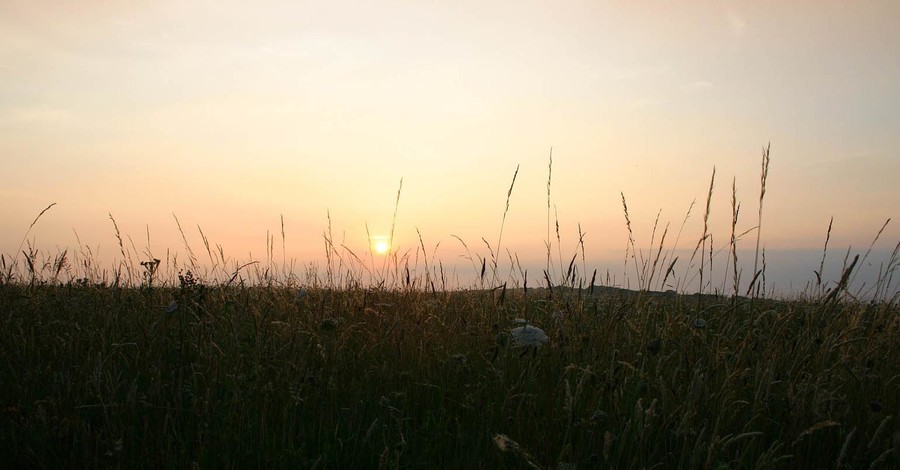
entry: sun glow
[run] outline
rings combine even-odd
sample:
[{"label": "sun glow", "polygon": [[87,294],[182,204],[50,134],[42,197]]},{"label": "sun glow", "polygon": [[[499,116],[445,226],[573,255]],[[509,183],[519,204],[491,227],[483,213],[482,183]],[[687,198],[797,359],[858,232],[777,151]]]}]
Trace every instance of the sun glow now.
[{"label": "sun glow", "polygon": [[388,241],[384,239],[378,239],[373,242],[372,247],[375,253],[382,255],[386,254],[390,250],[390,245]]}]

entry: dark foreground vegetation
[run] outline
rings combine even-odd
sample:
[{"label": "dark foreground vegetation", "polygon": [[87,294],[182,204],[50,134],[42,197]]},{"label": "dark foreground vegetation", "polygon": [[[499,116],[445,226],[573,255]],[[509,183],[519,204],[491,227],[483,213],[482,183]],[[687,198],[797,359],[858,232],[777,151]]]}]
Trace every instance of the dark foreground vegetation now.
[{"label": "dark foreground vegetation", "polygon": [[[0,455],[4,468],[118,467],[123,468],[412,468],[896,468],[900,463],[900,319],[896,302],[846,302],[836,296],[794,302],[559,289],[471,291],[451,293],[347,288],[339,290],[274,287],[206,286],[184,277],[177,288],[123,288],[75,283],[53,286],[0,284]],[[523,349],[509,339],[515,317],[545,330],[550,341],[536,349]]]},{"label": "dark foreground vegetation", "polygon": [[[864,265],[875,241],[862,256],[845,256],[841,278],[833,284],[822,278],[831,227],[830,223],[815,284],[792,300],[766,300],[765,249],[759,241],[770,149],[764,150],[756,225],[740,235],[738,228],[739,205],[732,182],[730,239],[716,251],[707,225],[716,173],[711,178],[701,234],[688,261],[675,255],[681,230],[666,250],[667,225],[653,228],[648,257],[635,241],[624,193],[622,199],[628,238],[624,269],[635,271],[638,291],[595,285],[596,270],[587,282],[583,237],[579,226],[580,272],[574,256],[565,270],[556,220],[557,273],[551,267],[551,157],[547,184],[547,264],[541,289],[527,289],[527,269],[509,278],[498,269],[506,211],[489,255],[473,254],[460,238],[479,277],[477,290],[448,292],[442,263],[428,258],[423,240],[412,254],[391,250],[378,270],[373,256],[361,259],[326,232],[326,270],[309,269],[304,283],[285,264],[280,275],[273,267],[274,237],[268,237],[267,261],[241,264],[213,249],[200,231],[212,267],[198,275],[197,260],[186,239],[181,263],[167,252],[166,263],[126,245],[111,215],[121,255],[110,271],[101,269],[87,246],[41,255],[27,236],[43,212],[39,213],[13,256],[0,255],[0,468],[577,468],[656,469],[900,468],[900,298],[892,284],[900,263],[900,242],[868,290],[851,290],[857,264]],[[752,231],[757,240],[749,283],[739,268],[737,241]],[[713,260],[719,254],[728,257],[724,282],[711,283]],[[695,284],[703,295],[685,295]],[[517,172],[507,193],[508,210]]]}]

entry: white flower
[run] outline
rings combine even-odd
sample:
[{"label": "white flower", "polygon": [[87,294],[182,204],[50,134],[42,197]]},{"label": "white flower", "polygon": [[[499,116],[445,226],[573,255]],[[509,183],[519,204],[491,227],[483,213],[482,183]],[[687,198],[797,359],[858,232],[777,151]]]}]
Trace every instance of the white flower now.
[{"label": "white flower", "polygon": [[521,347],[538,347],[550,339],[542,329],[527,324],[513,329],[512,329],[510,333],[516,344]]}]

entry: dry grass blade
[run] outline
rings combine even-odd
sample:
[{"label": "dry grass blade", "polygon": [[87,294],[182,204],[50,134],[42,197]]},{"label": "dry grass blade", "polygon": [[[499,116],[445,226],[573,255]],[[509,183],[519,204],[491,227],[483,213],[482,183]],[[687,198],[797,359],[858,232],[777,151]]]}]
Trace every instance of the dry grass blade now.
[{"label": "dry grass blade", "polygon": [[[875,299],[885,301],[891,296],[890,291],[893,281],[893,276],[895,272],[900,266],[900,241],[895,246],[888,260],[887,264],[880,272],[876,283],[875,294]],[[898,291],[893,294],[894,297],[900,296],[900,291]]]},{"label": "dry grass blade", "polygon": [[845,290],[848,284],[851,274],[859,259],[858,253],[853,259],[849,266],[845,269],[838,284],[828,295],[822,303],[823,307],[824,306],[835,300],[840,293]]},{"label": "dry grass blade", "polygon": [[173,218],[175,219],[179,232],[180,233],[186,250],[188,254],[192,270],[196,270],[196,264],[197,260],[186,238],[186,236],[182,228],[179,220],[177,216],[173,213]]},{"label": "dry grass blade", "polygon": [[558,209],[554,203],[553,210],[554,208],[555,226],[555,230],[557,241],[557,247],[558,257],[560,272],[560,276],[563,276],[563,265],[564,261],[562,256],[561,247],[561,237],[559,220]]},{"label": "dry grass blade", "polygon": [[632,260],[635,266],[635,271],[637,279],[640,280],[641,276],[639,269],[635,247],[633,232],[627,204],[624,192],[620,192],[628,235],[628,239],[626,247],[625,258],[624,264],[625,264],[623,275],[627,276],[627,272],[628,256],[630,251]]},{"label": "dry grass blade", "polygon": [[827,230],[826,235],[825,244],[824,242],[822,257],[818,271],[813,271],[816,276],[816,285],[817,289],[821,289],[822,281],[822,277],[824,274],[824,267],[827,253],[827,249],[830,239],[834,219],[833,215],[830,219]]},{"label": "dry grass blade", "polygon": [[[738,264],[737,248],[736,245],[738,237],[736,237],[736,230],[740,209],[740,203],[737,202],[736,189],[736,179],[734,177],[732,187],[732,200],[731,198],[732,213],[731,236],[730,245],[732,257],[733,275],[733,296],[737,298],[739,290],[740,278]],[[723,292],[725,291],[724,280],[723,282]]]},{"label": "dry grass blade", "polygon": [[674,268],[678,258],[676,255],[672,260],[667,269],[661,284],[664,288],[666,286],[666,282],[670,275],[674,274]]},{"label": "dry grass blade", "polygon": [[867,447],[870,451],[876,447],[881,436],[888,428],[888,423],[893,419],[893,415],[888,415],[881,421],[873,434]]},{"label": "dry grass blade", "polygon": [[395,251],[394,246],[394,236],[399,205],[403,184],[403,178],[401,177],[396,197],[389,238],[388,241],[388,253],[385,254],[382,265],[382,281],[386,275],[387,261]]},{"label": "dry grass blade", "polygon": [[255,265],[259,263],[258,261],[252,261],[238,266],[234,272],[229,280],[225,284],[226,287],[231,285],[236,279],[241,270],[248,266]]},{"label": "dry grass blade", "polygon": [[[671,270],[673,268],[675,263],[674,261],[677,257],[675,253],[679,244],[681,236],[688,220],[696,203],[696,199],[693,199],[690,204],[677,234],[672,247],[668,250],[663,258],[663,264],[665,264],[670,257],[674,260],[669,264]],[[680,288],[680,286],[676,285],[676,289]],[[668,278],[668,271],[665,277]],[[662,284],[665,285],[665,279]]]},{"label": "dry grass blade", "polygon": [[40,212],[31,223],[25,233],[16,252],[16,254],[13,258],[9,266],[10,271],[7,276],[8,278],[11,277],[11,273],[12,267],[16,265],[18,253],[22,252],[22,249],[32,229],[38,221],[46,212],[57,204],[56,202],[50,204],[41,211]]},{"label": "dry grass blade", "polygon": [[[652,288],[652,284],[657,268],[664,245],[666,237],[668,232],[669,224],[667,223],[663,231],[659,244],[657,252],[653,260],[652,265],[650,269],[650,274],[649,278],[647,282],[647,289]],[[665,286],[661,285],[659,289],[661,289]]]},{"label": "dry grass blade", "polygon": [[[119,266],[124,266],[128,273],[128,279],[129,285],[132,281],[132,271],[130,263],[128,263],[128,257],[124,248],[123,239],[122,237],[115,219],[110,212],[109,217],[113,224],[117,241],[120,248],[120,252],[122,256],[122,260]],[[117,277],[117,283],[118,281],[118,275]]]},{"label": "dry grass blade", "polygon": [[542,467],[536,463],[535,459],[518,443],[504,434],[495,434],[493,437],[493,441],[498,450],[502,452],[510,452],[522,458],[529,467],[535,469],[541,469]]},{"label": "dry grass blade", "polygon": [[[862,263],[865,264],[865,262],[868,258],[875,244],[879,239],[886,228],[889,224],[892,219],[888,218],[879,230],[867,249],[862,259]],[[850,280],[851,285],[858,274],[858,272],[853,274],[853,276]]]},{"label": "dry grass blade", "polygon": [[551,146],[548,166],[547,189],[547,234],[545,242],[547,250],[547,257],[545,270],[549,272],[551,263],[551,245],[550,236],[551,232],[550,225],[551,193],[552,167],[553,161],[552,156],[553,150]]},{"label": "dry grass blade", "polygon": [[806,438],[818,431],[831,427],[840,426],[840,423],[832,420],[827,420],[817,423],[803,431],[796,439],[793,444],[796,445]]},{"label": "dry grass blade", "polygon": [[841,448],[841,450],[834,467],[836,469],[842,468],[842,465],[847,456],[848,450],[851,443],[856,433],[856,427],[848,433]]},{"label": "dry grass blade", "polygon": [[[713,167],[704,216],[703,221],[703,235],[701,239],[702,244],[699,277],[699,291],[702,295],[704,287],[704,275],[705,261],[704,263],[705,254],[706,240],[711,236],[708,229],[708,222],[711,209],[711,204],[714,187],[716,168]],[[710,255],[710,268],[712,265],[712,258]],[[710,247],[712,247],[712,242],[710,239]]]},{"label": "dry grass blade", "polygon": [[763,150],[762,157],[760,183],[760,190],[758,214],[757,235],[753,272],[755,273],[753,282],[748,290],[748,293],[754,290],[754,298],[759,291],[754,289],[754,284],[759,276],[758,265],[760,249],[761,233],[761,222],[763,210],[763,204],[766,191],[766,184],[769,166],[770,156],[770,142]]},{"label": "dry grass blade", "polygon": [[[507,194],[505,206],[501,222],[496,249],[497,254],[501,253],[501,245],[504,227],[510,204],[511,195],[513,191],[520,166],[517,165],[509,188]],[[492,287],[498,283],[498,257],[492,253],[493,270]]]},{"label": "dry grass blade", "polygon": [[[285,277],[285,281],[287,278],[287,269],[286,246],[286,239],[284,223],[284,218],[283,214],[280,214],[281,240],[282,238],[282,276]],[[205,236],[204,239],[205,242]]]}]

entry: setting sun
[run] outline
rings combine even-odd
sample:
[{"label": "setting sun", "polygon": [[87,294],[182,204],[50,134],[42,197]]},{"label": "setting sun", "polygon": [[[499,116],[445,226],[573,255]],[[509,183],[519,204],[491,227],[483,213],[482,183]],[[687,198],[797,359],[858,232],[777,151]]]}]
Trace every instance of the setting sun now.
[{"label": "setting sun", "polygon": [[372,247],[375,252],[382,255],[387,253],[390,249],[390,245],[387,240],[383,239],[379,239],[374,241]]}]

